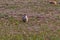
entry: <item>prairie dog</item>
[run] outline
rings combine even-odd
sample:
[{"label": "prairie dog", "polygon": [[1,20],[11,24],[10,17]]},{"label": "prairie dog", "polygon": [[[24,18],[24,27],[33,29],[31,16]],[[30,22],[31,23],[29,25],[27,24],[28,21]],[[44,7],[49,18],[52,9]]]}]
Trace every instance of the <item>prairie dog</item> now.
[{"label": "prairie dog", "polygon": [[28,17],[25,13],[22,18],[23,22],[28,22]]},{"label": "prairie dog", "polygon": [[56,6],[57,2],[55,1],[49,1],[50,4],[55,4]]}]

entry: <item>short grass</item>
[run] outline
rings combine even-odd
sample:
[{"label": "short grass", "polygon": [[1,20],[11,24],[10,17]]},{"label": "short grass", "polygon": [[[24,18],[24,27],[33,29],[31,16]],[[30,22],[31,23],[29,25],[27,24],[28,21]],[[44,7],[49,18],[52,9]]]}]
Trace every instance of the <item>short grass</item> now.
[{"label": "short grass", "polygon": [[[32,2],[30,0],[27,0],[27,3],[25,3],[26,1],[24,2],[19,5],[19,4],[16,5],[15,3],[14,5],[10,5],[8,4],[8,5],[6,5],[2,8],[9,9],[9,10],[12,10],[13,9],[13,11],[18,11],[18,8],[20,11],[21,9],[23,9],[23,11],[22,12],[24,12],[24,10],[29,9],[33,11],[30,11],[28,10],[28,11],[32,13],[31,15],[29,14],[28,15],[33,16],[29,18],[29,22],[28,23],[25,23],[21,20],[21,16],[18,16],[19,14],[17,14],[12,16],[12,15],[9,15],[9,14],[0,13],[0,40],[60,40],[60,14],[59,13],[60,13],[60,5],[58,4],[57,5],[54,5],[54,4],[50,4],[48,2],[45,2],[45,0],[43,1],[42,0],[37,0],[37,2]],[[32,15],[33,14],[33,12],[35,13],[36,11],[37,15],[36,14]],[[17,17],[14,17],[14,16],[17,16]],[[38,14],[40,14],[39,16]],[[19,9],[20,8],[20,9]],[[24,8],[25,8],[25,9]],[[2,10],[3,11],[3,10]],[[20,12],[19,12],[20,13]],[[27,13],[28,13],[28,12]]]}]

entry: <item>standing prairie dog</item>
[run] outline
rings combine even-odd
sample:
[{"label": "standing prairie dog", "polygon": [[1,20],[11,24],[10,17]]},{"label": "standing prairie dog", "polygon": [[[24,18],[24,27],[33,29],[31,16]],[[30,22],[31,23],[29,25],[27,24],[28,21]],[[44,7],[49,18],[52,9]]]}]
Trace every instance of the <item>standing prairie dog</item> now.
[{"label": "standing prairie dog", "polygon": [[28,22],[28,17],[25,13],[22,18],[23,22]]},{"label": "standing prairie dog", "polygon": [[50,4],[55,4],[56,6],[57,2],[52,0],[53,1],[49,1]]}]

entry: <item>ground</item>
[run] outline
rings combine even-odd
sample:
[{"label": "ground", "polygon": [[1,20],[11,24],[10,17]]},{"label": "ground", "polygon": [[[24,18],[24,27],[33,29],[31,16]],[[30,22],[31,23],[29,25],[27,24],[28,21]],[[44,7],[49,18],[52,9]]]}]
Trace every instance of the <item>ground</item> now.
[{"label": "ground", "polygon": [[[57,5],[51,4],[46,0],[0,0],[0,40],[60,40],[60,3],[59,2],[60,0],[55,0],[57,1]],[[27,14],[29,19],[29,22],[25,23],[21,20],[23,19],[21,19],[23,14]]]}]

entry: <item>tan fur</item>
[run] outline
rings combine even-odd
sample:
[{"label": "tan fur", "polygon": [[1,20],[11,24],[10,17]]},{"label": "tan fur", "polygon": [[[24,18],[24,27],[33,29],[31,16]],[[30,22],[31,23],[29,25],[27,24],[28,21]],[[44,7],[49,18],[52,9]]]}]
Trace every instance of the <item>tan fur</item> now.
[{"label": "tan fur", "polygon": [[56,6],[57,2],[55,1],[49,1],[50,4],[55,4]]}]

